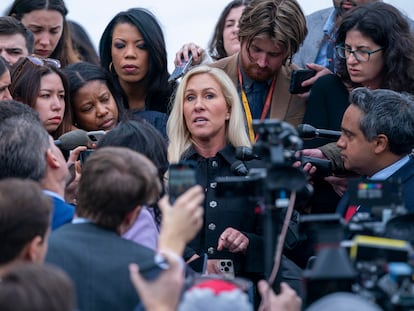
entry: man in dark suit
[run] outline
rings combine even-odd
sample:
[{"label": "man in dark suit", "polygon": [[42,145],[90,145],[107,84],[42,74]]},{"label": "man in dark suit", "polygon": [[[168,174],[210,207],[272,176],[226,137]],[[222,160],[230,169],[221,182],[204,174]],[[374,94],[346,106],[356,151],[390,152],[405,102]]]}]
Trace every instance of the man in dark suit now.
[{"label": "man in dark suit", "polygon": [[[403,202],[408,212],[414,212],[414,164],[412,153],[414,146],[414,98],[410,95],[387,90],[379,89],[372,91],[366,88],[357,88],[350,93],[350,105],[345,112],[342,122],[342,134],[337,144],[341,151],[344,167],[372,180],[386,180],[390,178],[401,180],[403,189]],[[337,212],[349,218],[351,211],[347,211],[347,195],[344,195],[338,207]]]},{"label": "man in dark suit", "polygon": [[[73,222],[54,231],[49,240],[49,249],[46,261],[58,266],[68,273],[74,282],[77,290],[78,308],[83,311],[94,310],[133,310],[140,301],[129,279],[128,264],[137,263],[145,277],[152,279],[162,271],[161,266],[156,263],[154,250],[122,238],[122,234],[128,230],[136,219],[143,205],[149,205],[157,199],[161,188],[158,171],[149,159],[130,149],[118,147],[105,147],[95,151],[84,164],[78,190],[77,218]],[[202,209],[200,205],[204,197],[201,187],[195,187],[192,192],[193,196],[187,197],[188,205],[193,204],[192,212],[181,218],[173,218],[188,209],[182,199],[175,202],[182,205],[171,208],[165,213],[161,231],[159,247],[172,250],[180,256],[185,245],[202,226]],[[193,226],[196,230],[191,231],[190,236],[186,231],[188,226]],[[176,211],[175,216],[170,214]]]}]

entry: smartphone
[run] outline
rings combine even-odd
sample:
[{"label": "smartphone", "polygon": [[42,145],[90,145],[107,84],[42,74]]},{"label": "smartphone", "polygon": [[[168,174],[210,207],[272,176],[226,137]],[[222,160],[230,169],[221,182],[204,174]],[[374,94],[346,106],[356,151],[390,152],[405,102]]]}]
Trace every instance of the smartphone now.
[{"label": "smartphone", "polygon": [[314,76],[315,76],[316,72],[315,70],[305,69],[302,69],[298,70],[294,70],[292,73],[290,84],[290,88],[289,90],[291,94],[299,94],[307,92],[310,90],[311,86],[303,87],[301,86],[302,82],[309,79]]},{"label": "smartphone", "polygon": [[189,70],[192,63],[192,54],[193,53],[189,52],[189,57],[187,62],[186,63],[182,57],[182,65],[180,66],[176,66],[174,70],[170,76],[168,80],[168,82],[174,81],[180,78],[181,77]]},{"label": "smartphone", "polygon": [[84,164],[87,159],[92,153],[94,149],[86,149],[88,150],[81,151],[79,155],[79,158],[81,166]]},{"label": "smartphone", "polygon": [[214,263],[220,272],[219,274],[225,277],[225,278],[229,278],[231,279],[235,278],[234,265],[232,260],[230,259],[211,259],[212,263],[213,261]]},{"label": "smartphone", "polygon": [[104,130],[99,130],[95,131],[91,131],[87,132],[87,135],[89,139],[92,143],[97,144],[99,141],[106,133]]},{"label": "smartphone", "polygon": [[169,172],[168,191],[170,203],[173,204],[178,197],[186,191],[193,186],[197,184],[197,167],[195,162],[189,161],[182,161],[175,164],[170,164],[169,168]]}]

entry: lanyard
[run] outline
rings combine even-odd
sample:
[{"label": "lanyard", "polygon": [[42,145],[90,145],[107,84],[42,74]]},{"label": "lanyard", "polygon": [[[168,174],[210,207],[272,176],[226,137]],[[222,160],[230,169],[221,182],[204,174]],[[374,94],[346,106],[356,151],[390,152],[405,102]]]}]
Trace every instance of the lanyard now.
[{"label": "lanyard", "polygon": [[[241,90],[242,103],[244,108],[246,120],[247,120],[248,132],[250,140],[253,144],[257,139],[257,134],[255,138],[254,133],[252,121],[252,116],[247,96],[243,88],[242,75],[240,70],[240,66],[238,66],[238,74],[239,82]],[[268,113],[274,90],[275,86],[275,78],[273,78],[271,85],[266,97],[265,104],[262,111],[261,115],[260,120],[264,120],[266,117]]]}]

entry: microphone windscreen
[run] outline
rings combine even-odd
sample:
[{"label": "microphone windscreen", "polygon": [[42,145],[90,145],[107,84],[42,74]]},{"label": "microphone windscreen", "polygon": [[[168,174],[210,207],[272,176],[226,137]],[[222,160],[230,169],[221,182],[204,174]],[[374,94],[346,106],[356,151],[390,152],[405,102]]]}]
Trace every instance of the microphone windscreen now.
[{"label": "microphone windscreen", "polygon": [[315,138],[316,136],[316,128],[311,125],[307,124],[301,124],[297,126],[297,129],[299,137],[304,138]]},{"label": "microphone windscreen", "polygon": [[79,129],[78,129],[66,133],[60,136],[58,140],[54,142],[60,148],[64,150],[71,150],[79,146],[87,146],[89,141],[89,139],[86,131]]}]

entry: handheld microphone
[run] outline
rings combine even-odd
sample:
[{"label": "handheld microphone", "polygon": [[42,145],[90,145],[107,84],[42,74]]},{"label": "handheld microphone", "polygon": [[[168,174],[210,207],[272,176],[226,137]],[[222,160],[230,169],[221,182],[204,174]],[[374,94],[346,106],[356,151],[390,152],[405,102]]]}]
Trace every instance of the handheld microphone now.
[{"label": "handheld microphone", "polygon": [[63,150],[71,150],[79,146],[87,146],[89,141],[89,138],[86,131],[79,129],[78,129],[66,133],[62,135],[56,140],[54,142],[56,146]]},{"label": "handheld microphone", "polygon": [[230,168],[231,172],[238,176],[244,176],[248,175],[249,171],[246,165],[242,161],[238,160],[233,163],[232,163]]},{"label": "handheld microphone", "polygon": [[328,130],[322,129],[318,129],[308,124],[299,124],[297,128],[299,136],[303,139],[325,138],[333,140],[338,140],[341,135],[341,131]]},{"label": "handheld microphone", "polygon": [[304,165],[307,163],[309,163],[316,167],[316,171],[314,175],[314,176],[321,177],[326,177],[332,175],[333,171],[332,166],[332,162],[329,160],[312,157],[306,156],[302,156],[302,164]]},{"label": "handheld microphone", "polygon": [[242,161],[249,161],[255,159],[259,159],[261,158],[257,155],[253,153],[253,149],[249,147],[244,146],[240,146],[235,148],[235,154],[236,158]]}]

